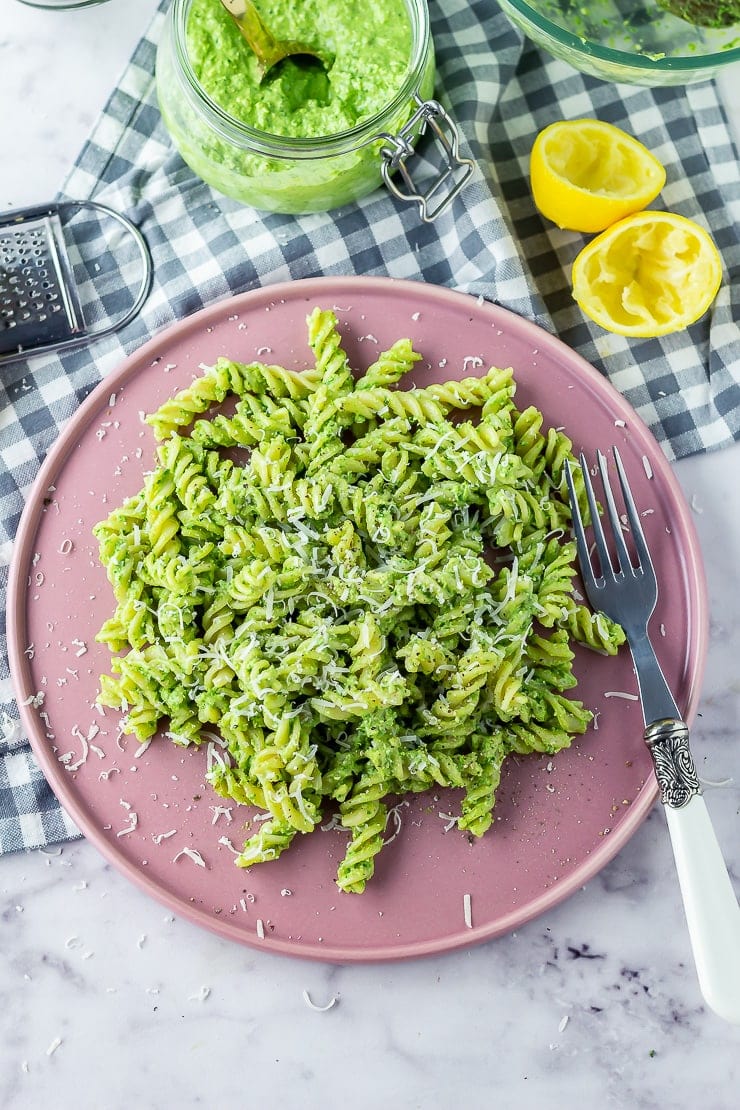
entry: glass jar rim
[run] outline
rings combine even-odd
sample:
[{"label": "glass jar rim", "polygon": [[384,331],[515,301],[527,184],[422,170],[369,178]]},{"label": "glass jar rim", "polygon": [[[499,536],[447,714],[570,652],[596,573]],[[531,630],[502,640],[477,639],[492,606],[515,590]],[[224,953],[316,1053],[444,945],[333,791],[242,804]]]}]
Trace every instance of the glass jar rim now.
[{"label": "glass jar rim", "polygon": [[263,131],[233,117],[216,103],[204,90],[197,78],[187,51],[187,20],[193,0],[174,0],[171,10],[174,49],[180,69],[188,88],[213,127],[232,143],[272,157],[308,158],[329,157],[355,150],[385,136],[383,125],[407,104],[420,86],[430,47],[430,26],[426,0],[403,0],[409,16],[412,35],[412,52],[404,81],[396,94],[376,113],[350,129],[313,137],[289,136]]}]

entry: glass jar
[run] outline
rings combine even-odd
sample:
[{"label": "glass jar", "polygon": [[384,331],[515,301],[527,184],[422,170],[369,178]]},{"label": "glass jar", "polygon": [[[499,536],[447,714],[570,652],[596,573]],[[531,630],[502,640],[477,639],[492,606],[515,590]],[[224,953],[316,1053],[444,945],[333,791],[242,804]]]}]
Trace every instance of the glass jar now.
[{"label": "glass jar", "polygon": [[[204,91],[191,64],[187,44],[188,18],[194,0],[172,0],[158,52],[156,70],[157,92],[162,118],[180,154],[197,175],[218,191],[261,210],[292,214],[325,211],[359,199],[385,182],[397,197],[418,203],[422,219],[429,221],[446,208],[472,172],[473,164],[458,155],[458,137],[453,122],[437,102],[428,99],[434,89],[435,65],[426,0],[404,0],[411,28],[411,52],[403,82],[380,112],[347,130],[315,138],[289,137],[260,130],[231,116]],[[420,191],[408,166],[417,141],[428,128],[433,133],[443,165]],[[393,175],[398,171],[402,184]]]},{"label": "glass jar", "polygon": [[97,5],[107,2],[107,0],[20,0],[27,6],[46,9],[68,10]]}]

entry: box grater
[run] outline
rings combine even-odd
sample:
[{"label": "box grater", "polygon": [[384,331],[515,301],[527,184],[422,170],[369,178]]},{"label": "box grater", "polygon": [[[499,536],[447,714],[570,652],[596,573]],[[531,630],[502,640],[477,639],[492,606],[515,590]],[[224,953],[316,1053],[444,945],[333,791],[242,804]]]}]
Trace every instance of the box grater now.
[{"label": "box grater", "polygon": [[[141,232],[125,217],[96,201],[75,201],[8,212],[0,218],[0,363],[42,352],[76,345],[112,332],[128,323],[139,311],[147,295],[151,279],[151,256]],[[95,273],[100,273],[101,289],[96,289]],[[107,290],[116,282],[114,298]],[[117,267],[110,265],[112,249]]]}]

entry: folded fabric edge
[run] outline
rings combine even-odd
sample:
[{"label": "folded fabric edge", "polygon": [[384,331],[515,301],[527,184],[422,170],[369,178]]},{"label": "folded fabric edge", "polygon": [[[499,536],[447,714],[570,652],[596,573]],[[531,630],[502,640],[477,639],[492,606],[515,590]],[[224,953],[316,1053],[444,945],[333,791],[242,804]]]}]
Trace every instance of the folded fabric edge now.
[{"label": "folded fabric edge", "polygon": [[38,765],[29,743],[0,757],[0,853],[36,848],[76,838],[82,835],[57,798]]}]

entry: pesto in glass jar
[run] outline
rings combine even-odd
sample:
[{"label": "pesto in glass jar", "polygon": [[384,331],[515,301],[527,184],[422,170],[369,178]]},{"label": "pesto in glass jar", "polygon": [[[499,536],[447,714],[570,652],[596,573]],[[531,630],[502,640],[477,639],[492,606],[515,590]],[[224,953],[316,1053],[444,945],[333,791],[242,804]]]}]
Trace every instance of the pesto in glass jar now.
[{"label": "pesto in glass jar", "polygon": [[[157,58],[157,91],[163,119],[183,158],[201,178],[219,191],[259,209],[287,213],[326,211],[360,198],[387,180],[383,154],[404,126],[415,126],[415,115],[426,106],[434,85],[434,55],[425,0],[303,0],[264,0],[257,6],[275,36],[303,40],[330,58],[326,74],[287,59],[261,85],[254,55],[218,0],[172,0]],[[448,119],[433,100],[430,105]]]}]

